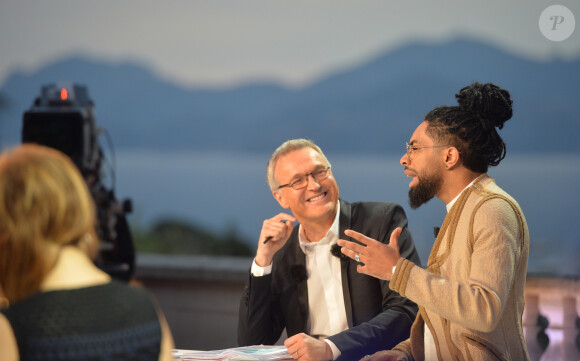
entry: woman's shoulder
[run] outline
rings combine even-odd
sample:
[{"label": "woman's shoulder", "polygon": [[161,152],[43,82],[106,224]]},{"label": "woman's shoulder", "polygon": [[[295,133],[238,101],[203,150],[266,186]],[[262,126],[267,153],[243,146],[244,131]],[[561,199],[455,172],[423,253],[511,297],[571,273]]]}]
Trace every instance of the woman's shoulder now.
[{"label": "woman's shoulder", "polygon": [[8,320],[0,309],[0,350],[3,350],[0,353],[0,361],[14,361],[18,360],[18,350],[16,340],[12,329]]}]

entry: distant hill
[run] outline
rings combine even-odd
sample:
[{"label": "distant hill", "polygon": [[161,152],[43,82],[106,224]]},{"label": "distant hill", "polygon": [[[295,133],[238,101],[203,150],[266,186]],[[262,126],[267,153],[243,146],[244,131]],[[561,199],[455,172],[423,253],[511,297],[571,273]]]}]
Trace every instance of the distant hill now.
[{"label": "distant hill", "polygon": [[353,68],[326,77],[304,88],[290,89],[273,84],[257,83],[225,89],[183,88],[167,82],[140,64],[118,64],[77,57],[68,58],[46,66],[32,74],[13,73],[1,86],[0,93],[4,99],[0,111],[0,145],[19,142],[22,114],[39,94],[41,85],[61,81],[75,82],[86,85],[96,105],[97,123],[108,130],[116,148],[179,149],[270,152],[284,140],[296,137],[310,137],[328,151],[354,153],[401,153],[403,145],[426,112],[436,106],[455,103],[454,94],[462,87],[474,81],[493,82],[509,90],[514,100],[514,118],[507,123],[501,134],[508,145],[508,152],[580,152],[580,60],[539,62],[517,57],[482,43],[459,39],[438,45],[411,44],[383,54]]}]

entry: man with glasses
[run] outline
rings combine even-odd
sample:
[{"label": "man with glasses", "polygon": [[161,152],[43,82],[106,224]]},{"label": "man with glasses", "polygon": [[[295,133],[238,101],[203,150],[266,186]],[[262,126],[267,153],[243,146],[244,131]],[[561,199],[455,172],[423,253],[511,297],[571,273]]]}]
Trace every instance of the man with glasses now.
[{"label": "man with glasses", "polygon": [[395,203],[363,202],[349,203],[339,198],[339,190],[330,165],[320,148],[312,142],[304,139],[286,141],[272,155],[267,167],[267,179],[274,197],[283,208],[291,210],[291,214],[281,213],[264,221],[248,282],[240,302],[238,341],[240,345],[275,344],[285,328],[289,337],[284,343],[293,358],[303,360],[353,360],[395,344],[407,338],[417,310],[416,305],[389,289],[388,282],[357,273],[358,261],[342,256],[336,243],[339,238],[345,238],[345,229],[352,229],[387,243],[392,231],[399,227],[404,230],[398,240],[401,255],[416,264],[421,264],[411,236],[406,228],[407,220],[403,209]]},{"label": "man with glasses", "polygon": [[497,131],[512,117],[512,102],[509,92],[493,84],[472,83],[455,94],[459,105],[438,107],[427,113],[424,120],[415,130],[400,161],[406,175],[411,178],[409,185],[409,203],[414,209],[436,197],[445,203],[447,214],[433,246],[426,269],[400,256],[397,247],[397,232],[392,235],[390,243],[378,242],[355,231],[347,230],[345,234],[359,243],[339,240],[343,254],[366,263],[359,272],[390,281],[389,288],[416,302],[420,310],[411,332],[410,338],[391,350],[379,351],[363,361],[476,360],[529,360],[522,328],[522,316],[524,305],[524,293],[529,247],[529,233],[524,215],[517,202],[486,174],[489,166],[497,166],[506,154],[506,146]]}]

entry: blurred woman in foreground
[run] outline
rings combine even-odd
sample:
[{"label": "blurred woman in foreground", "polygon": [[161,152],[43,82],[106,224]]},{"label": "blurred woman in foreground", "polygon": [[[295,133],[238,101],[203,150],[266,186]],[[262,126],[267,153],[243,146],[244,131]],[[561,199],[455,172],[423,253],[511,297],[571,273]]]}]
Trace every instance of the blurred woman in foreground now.
[{"label": "blurred woman in foreground", "polygon": [[95,229],[95,211],[93,202],[84,180],[71,160],[57,150],[38,145],[24,144],[0,155],[0,284],[10,306],[0,311],[0,361],[15,360],[172,360],[173,339],[164,318],[145,290],[112,280],[110,276],[96,267],[90,258],[99,250]]}]

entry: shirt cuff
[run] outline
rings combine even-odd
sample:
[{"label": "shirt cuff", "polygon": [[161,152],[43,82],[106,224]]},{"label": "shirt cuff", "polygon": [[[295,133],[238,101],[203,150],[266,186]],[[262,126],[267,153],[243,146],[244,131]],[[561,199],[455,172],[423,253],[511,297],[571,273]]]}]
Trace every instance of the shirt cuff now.
[{"label": "shirt cuff", "polygon": [[333,342],[328,339],[324,339],[324,340],[330,347],[333,354],[333,360],[335,360],[341,355],[341,351],[338,348]]},{"label": "shirt cuff", "polygon": [[256,264],[255,260],[254,258],[251,268],[251,274],[255,277],[259,277],[263,276],[268,275],[272,272],[272,264],[269,265],[265,267],[262,267]]}]

